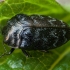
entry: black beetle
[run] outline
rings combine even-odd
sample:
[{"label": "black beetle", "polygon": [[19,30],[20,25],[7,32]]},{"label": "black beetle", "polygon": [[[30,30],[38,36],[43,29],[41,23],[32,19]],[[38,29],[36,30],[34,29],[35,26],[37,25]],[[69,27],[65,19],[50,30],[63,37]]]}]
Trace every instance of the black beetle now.
[{"label": "black beetle", "polygon": [[3,28],[2,33],[4,36],[4,43],[10,46],[11,46],[12,49],[11,50],[9,54],[11,54],[14,50],[16,48],[20,48],[23,52],[25,54],[28,56],[28,54],[27,50],[43,50],[47,51],[47,50],[56,48],[64,44],[68,41],[69,41],[70,37],[69,34],[70,36],[70,27],[65,23],[61,20],[56,19],[49,16],[39,15],[32,15],[28,16],[24,14],[18,14],[16,15],[9,20],[8,19],[8,24]]}]

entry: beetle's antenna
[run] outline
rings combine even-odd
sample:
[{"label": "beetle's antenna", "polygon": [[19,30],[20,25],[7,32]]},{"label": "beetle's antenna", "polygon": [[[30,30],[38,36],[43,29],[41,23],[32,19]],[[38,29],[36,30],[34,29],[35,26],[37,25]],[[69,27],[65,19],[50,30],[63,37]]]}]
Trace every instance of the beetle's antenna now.
[{"label": "beetle's antenna", "polygon": [[10,55],[10,53],[9,53],[4,45],[4,41],[3,44],[3,45],[5,52],[1,55],[0,56],[1,59],[4,55]]},{"label": "beetle's antenna", "polygon": [[[3,41],[3,45],[5,52],[4,53],[0,55],[0,59],[1,58],[5,55],[10,55],[11,53],[7,51],[6,47],[5,46]],[[2,28],[0,24],[0,33],[2,34],[2,29],[1,28]]]},{"label": "beetle's antenna", "polygon": [[4,55],[9,55],[16,49],[12,48],[10,48],[12,49],[8,52],[5,46],[4,47],[4,42],[3,44],[5,52],[1,55],[0,56],[1,59]]},{"label": "beetle's antenna", "polygon": [[[5,55],[9,55],[16,49],[13,48],[12,47],[10,51],[7,51],[7,50],[4,43],[3,41],[3,45],[5,52],[4,53],[0,55],[0,59],[1,58]],[[1,25],[0,27],[0,32],[2,35]]]}]

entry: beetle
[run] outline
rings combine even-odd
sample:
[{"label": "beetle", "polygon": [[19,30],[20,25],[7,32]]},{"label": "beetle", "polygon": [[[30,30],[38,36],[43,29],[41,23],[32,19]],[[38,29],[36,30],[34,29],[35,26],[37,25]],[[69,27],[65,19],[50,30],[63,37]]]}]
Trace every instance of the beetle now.
[{"label": "beetle", "polygon": [[18,14],[16,15],[10,19],[9,19],[7,23],[9,23],[5,26],[4,27],[2,31],[2,33],[4,37],[4,43],[10,46],[11,48],[10,52],[8,53],[10,54],[17,48],[21,49],[24,54],[28,56],[29,56],[29,52],[26,51],[33,50],[43,50],[47,51],[47,50],[56,48],[61,46],[67,42],[68,40],[69,42],[70,36],[69,37],[70,32],[70,28],[66,23],[61,20],[56,19],[49,16],[41,15],[29,15],[29,16],[25,14]]}]

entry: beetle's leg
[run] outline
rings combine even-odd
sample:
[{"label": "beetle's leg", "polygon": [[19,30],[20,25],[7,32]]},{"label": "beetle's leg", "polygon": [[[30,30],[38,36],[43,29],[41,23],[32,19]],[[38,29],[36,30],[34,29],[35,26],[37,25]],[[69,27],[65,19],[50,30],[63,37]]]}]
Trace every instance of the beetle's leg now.
[{"label": "beetle's leg", "polygon": [[30,57],[32,56],[28,53],[30,52],[24,51],[26,50],[21,49],[24,54],[28,57]]},{"label": "beetle's leg", "polygon": [[4,55],[8,55],[12,54],[15,49],[13,48],[11,48],[9,52],[5,52]]},{"label": "beetle's leg", "polygon": [[15,49],[14,48],[10,48],[12,49],[7,53],[8,55],[12,54]]},{"label": "beetle's leg", "polygon": [[12,53],[14,53],[12,52],[16,49],[12,48],[10,48],[12,49],[8,52],[3,53],[0,57],[0,58],[4,56],[5,55],[10,55]]},{"label": "beetle's leg", "polygon": [[[5,46],[4,47],[5,53],[3,54],[8,55],[12,54],[15,49],[13,48],[11,48],[9,52],[7,50]],[[4,41],[3,44],[4,46]]]}]

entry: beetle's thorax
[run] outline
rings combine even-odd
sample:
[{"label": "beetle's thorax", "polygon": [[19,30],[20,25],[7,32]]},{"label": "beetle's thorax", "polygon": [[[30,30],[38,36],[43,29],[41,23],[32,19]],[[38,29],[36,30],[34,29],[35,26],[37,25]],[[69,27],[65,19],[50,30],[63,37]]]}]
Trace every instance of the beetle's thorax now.
[{"label": "beetle's thorax", "polygon": [[8,44],[9,44],[9,45],[14,47],[15,45],[15,48],[19,48],[18,47],[20,43],[20,33],[21,33],[23,28],[22,25],[18,24],[14,24],[16,25],[14,27],[13,25],[7,33],[5,37],[5,38],[4,42]]}]

